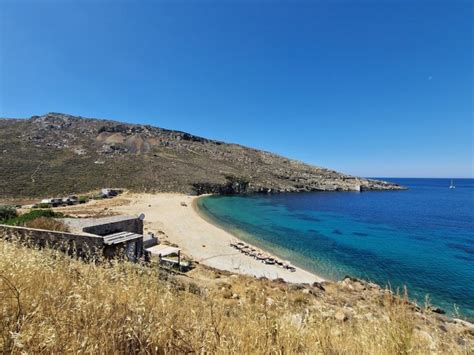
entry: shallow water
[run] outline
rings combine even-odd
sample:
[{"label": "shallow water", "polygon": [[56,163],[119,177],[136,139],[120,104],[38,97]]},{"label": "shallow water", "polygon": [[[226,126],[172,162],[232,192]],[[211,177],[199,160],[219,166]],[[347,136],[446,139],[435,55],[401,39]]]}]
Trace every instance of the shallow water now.
[{"label": "shallow water", "polygon": [[474,179],[455,179],[456,189],[448,189],[450,181],[445,179],[385,179],[407,186],[410,190],[354,193],[350,192],[322,192],[290,194],[235,196],[210,196],[198,200],[198,205],[202,212],[225,228],[237,234],[242,238],[323,277],[331,279],[340,279],[346,275],[364,278],[385,285],[389,284],[394,289],[407,285],[410,297],[423,305],[428,294],[431,303],[441,307],[452,314],[457,306],[462,316],[474,319]]}]

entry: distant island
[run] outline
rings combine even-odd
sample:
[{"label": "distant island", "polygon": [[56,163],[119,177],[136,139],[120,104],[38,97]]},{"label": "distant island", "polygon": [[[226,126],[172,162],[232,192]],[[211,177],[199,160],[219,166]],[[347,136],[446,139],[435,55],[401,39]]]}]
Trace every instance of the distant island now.
[{"label": "distant island", "polygon": [[212,193],[228,194],[262,192],[354,191],[402,189],[397,184],[351,176],[321,167],[313,166],[264,151],[195,136],[188,133],[145,125],[127,124],[114,121],[85,118],[61,113],[50,113],[40,116],[33,116],[28,119],[0,119],[0,153],[2,164],[0,171],[0,198],[34,197],[85,192],[107,186],[121,187],[140,192],[177,192],[197,194]]}]

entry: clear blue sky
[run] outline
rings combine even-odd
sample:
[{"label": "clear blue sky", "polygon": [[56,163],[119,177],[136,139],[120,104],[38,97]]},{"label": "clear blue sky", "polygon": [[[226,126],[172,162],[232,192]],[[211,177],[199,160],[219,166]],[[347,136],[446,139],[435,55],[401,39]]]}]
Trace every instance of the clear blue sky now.
[{"label": "clear blue sky", "polygon": [[52,111],[154,125],[186,131],[203,136],[260,148],[318,165],[362,176],[384,176],[473,177],[473,7],[471,1],[371,1],[189,1],[48,1],[0,0],[0,117],[27,117]]}]

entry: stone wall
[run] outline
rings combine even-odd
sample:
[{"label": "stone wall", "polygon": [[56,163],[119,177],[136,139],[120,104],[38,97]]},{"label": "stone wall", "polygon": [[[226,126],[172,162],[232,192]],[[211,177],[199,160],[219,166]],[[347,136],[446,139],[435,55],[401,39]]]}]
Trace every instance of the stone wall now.
[{"label": "stone wall", "polygon": [[52,247],[72,254],[73,253],[82,256],[91,253],[97,253],[102,255],[104,247],[103,240],[100,236],[92,236],[77,234],[29,228],[23,227],[4,225],[0,225],[0,238],[11,240],[15,239],[21,241],[19,242],[31,243],[36,246],[43,247]]}]

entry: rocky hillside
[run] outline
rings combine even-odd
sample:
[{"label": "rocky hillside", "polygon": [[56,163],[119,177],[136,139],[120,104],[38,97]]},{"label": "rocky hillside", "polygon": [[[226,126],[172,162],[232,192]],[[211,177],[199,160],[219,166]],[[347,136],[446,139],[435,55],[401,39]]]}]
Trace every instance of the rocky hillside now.
[{"label": "rocky hillside", "polygon": [[128,188],[135,191],[165,191],[206,193],[211,192],[226,193],[375,190],[401,188],[394,184],[354,177],[323,168],[312,166],[267,152],[199,137],[187,133],[144,125],[127,124],[111,121],[90,119],[57,113],[51,113],[41,116],[34,116],[28,119],[0,119],[0,197],[31,197],[84,192],[107,186]]}]

